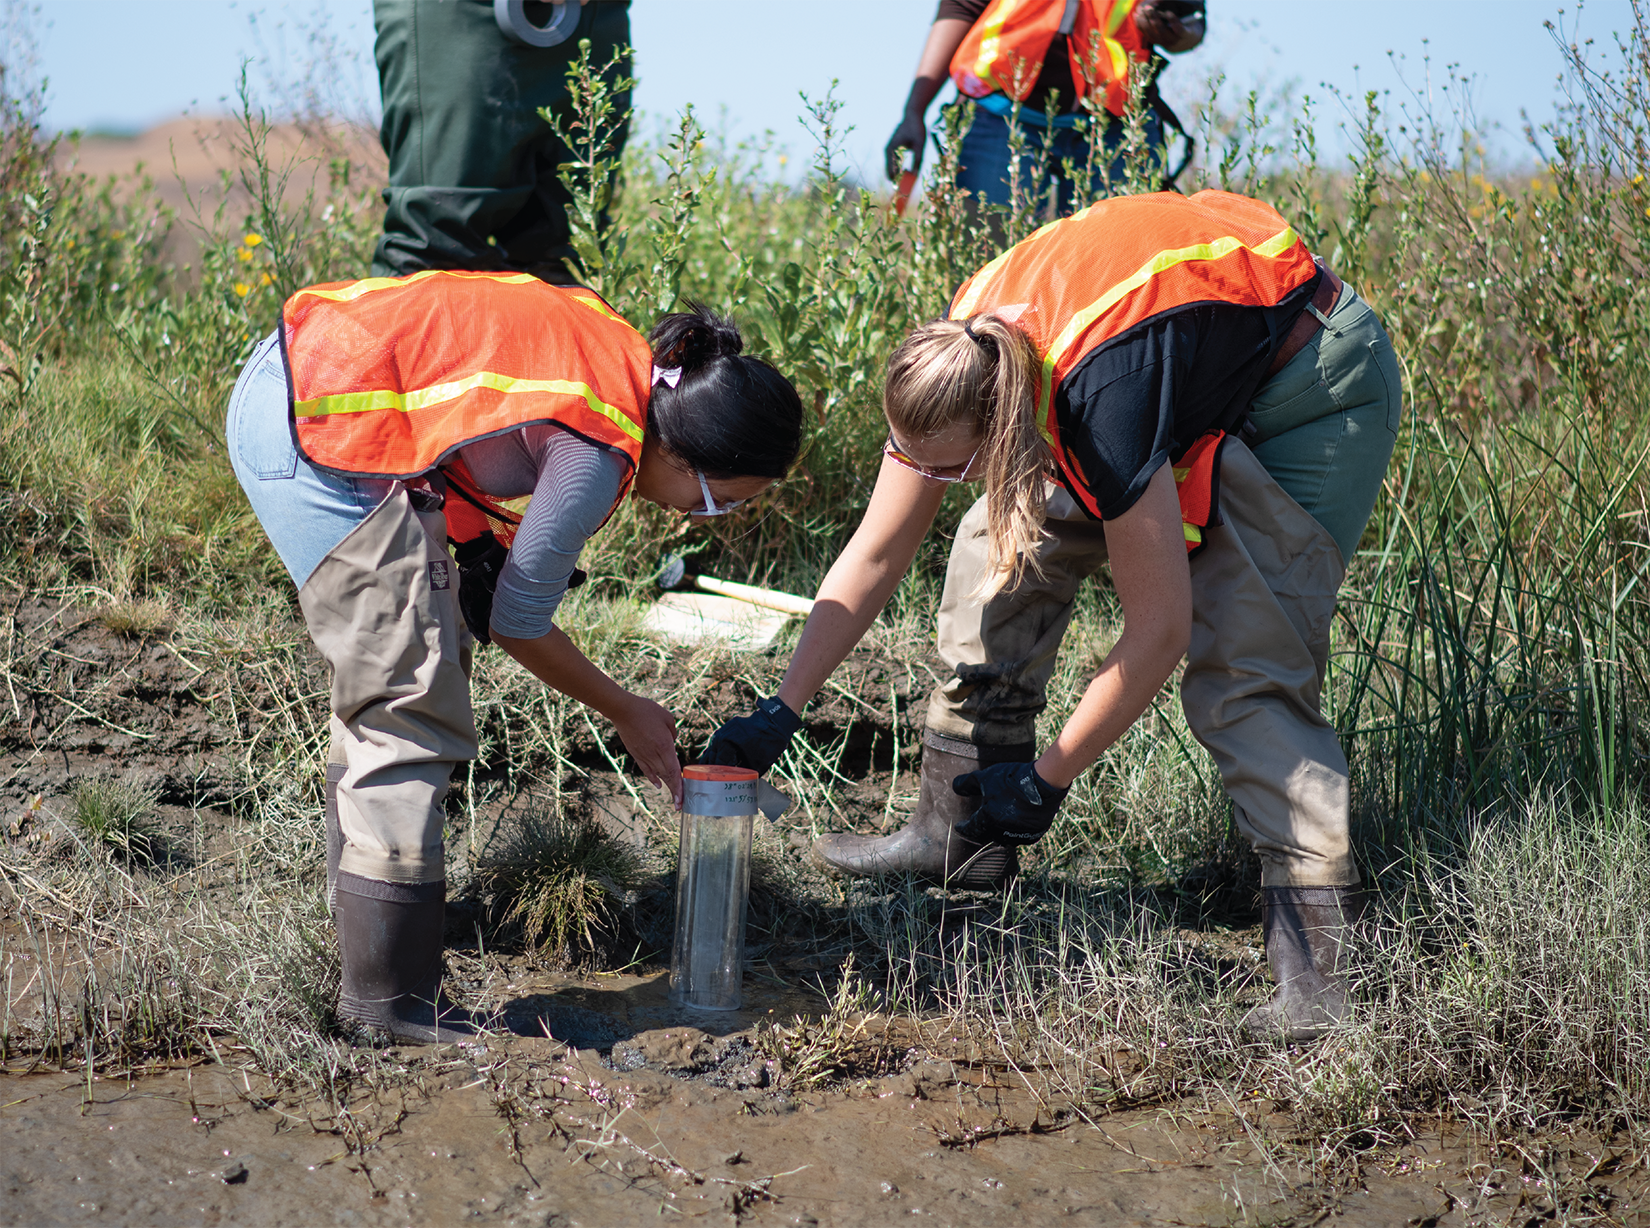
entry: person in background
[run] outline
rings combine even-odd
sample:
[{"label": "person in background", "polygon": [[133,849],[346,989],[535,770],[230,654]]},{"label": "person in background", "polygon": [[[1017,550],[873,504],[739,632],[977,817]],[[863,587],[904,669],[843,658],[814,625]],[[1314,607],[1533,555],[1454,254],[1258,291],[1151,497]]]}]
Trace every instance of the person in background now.
[{"label": "person in background", "polygon": [[[976,100],[976,115],[961,147],[957,184],[990,205],[1010,204],[1010,116],[1012,100],[1020,101],[1019,119],[1029,142],[1021,160],[1021,184],[1044,191],[1035,179],[1045,146],[1050,147],[1049,172],[1057,189],[1057,214],[1064,216],[1089,201],[1077,199],[1080,183],[1066,176],[1061,163],[1068,158],[1079,171],[1088,159],[1088,136],[1076,128],[1087,95],[1103,94],[1105,112],[1120,122],[1127,106],[1127,63],[1145,66],[1153,60],[1153,46],[1175,55],[1198,47],[1205,34],[1204,0],[941,0],[901,120],[885,150],[887,175],[897,180],[910,156],[910,170],[920,166],[927,139],[926,112],[948,75],[962,95]],[[1123,123],[1111,122],[1103,139],[1110,172],[1097,165],[1090,191],[1105,195],[1104,172],[1118,185],[1123,181]],[[1162,149],[1165,117],[1178,129],[1179,123],[1158,96],[1153,83],[1145,122],[1148,147]],[[1056,95],[1057,114],[1048,114],[1050,95]]]},{"label": "person in background", "polygon": [[[1350,848],[1348,768],[1337,732],[1320,711],[1337,592],[1380,492],[1399,426],[1402,382],[1390,340],[1366,301],[1314,258],[1282,216],[1262,202],[1222,191],[1119,196],[1047,225],[981,269],[956,294],[947,317],[915,330],[891,356],[883,399],[890,437],[863,522],[824,579],[778,692],[716,731],[705,759],[766,771],[800,728],[800,713],[876,618],[915,556],[951,482],[982,480],[986,491],[961,520],[952,543],[937,625],[937,650],[947,670],[928,705],[917,810],[902,830],[888,835],[830,834],[815,844],[814,857],[835,873],[852,876],[904,873],[960,888],[995,889],[1018,872],[1018,849],[1047,833],[1073,782],[1142,716],[1183,658],[1182,705],[1190,730],[1214,757],[1238,827],[1260,857],[1265,945],[1278,992],[1246,1018],[1251,1033],[1310,1040],[1346,1017],[1341,951],[1360,876]],[[1124,624],[1069,719],[1039,747],[1037,724],[1080,585],[1107,565]]]},{"label": "person in background", "polygon": [[331,670],[331,746],[326,776],[327,888],[343,966],[338,1014],[371,1038],[424,1043],[473,1034],[471,1021],[440,998],[445,891],[444,802],[453,768],[479,753],[468,685],[473,642],[495,643],[543,682],[607,716],[643,773],[681,802],[681,776],[671,712],[609,679],[554,623],[581,550],[627,494],[693,516],[720,516],[783,477],[799,448],[803,406],[792,385],[769,364],[745,355],[734,324],[700,309],[667,315],[653,329],[652,345],[589,291],[556,289],[529,275],[430,271],[402,279],[377,278],[307,287],[287,300],[278,330],[255,349],[230,398],[225,434],[233,470],[292,580],[311,636]]},{"label": "person in background", "polygon": [[[526,272],[557,285],[575,282],[563,261],[574,255],[565,211],[569,201],[556,170],[571,155],[537,111],[544,107],[571,121],[565,71],[578,58],[580,39],[591,40],[591,63],[600,68],[629,43],[629,0],[579,0],[563,6],[536,2],[494,5],[493,0],[374,0],[375,50],[382,96],[381,142],[390,162],[384,228],[372,261],[373,276],[398,276],[429,269]],[[620,109],[629,109],[629,92],[617,96]]]}]

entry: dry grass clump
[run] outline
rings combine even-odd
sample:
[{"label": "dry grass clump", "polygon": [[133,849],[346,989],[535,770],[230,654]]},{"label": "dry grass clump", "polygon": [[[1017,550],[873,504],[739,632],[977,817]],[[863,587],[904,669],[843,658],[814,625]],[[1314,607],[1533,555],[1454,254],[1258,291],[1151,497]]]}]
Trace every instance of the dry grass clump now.
[{"label": "dry grass clump", "polygon": [[126,638],[142,640],[157,638],[169,632],[175,624],[176,615],[169,601],[152,598],[125,598],[106,603],[93,611],[93,616],[109,630]]},{"label": "dry grass clump", "polygon": [[77,783],[70,798],[69,819],[74,829],[95,846],[106,849],[134,864],[152,864],[163,855],[165,841],[159,829],[157,809],[158,792],[152,788],[114,779],[95,778]]},{"label": "dry grass clump", "polygon": [[593,951],[622,933],[626,911],[636,903],[638,889],[644,885],[644,858],[638,849],[614,837],[595,822],[575,817],[534,815],[508,834],[500,847],[480,861],[475,872],[475,886],[500,926],[516,928],[527,948],[562,962],[571,961],[579,950]]}]

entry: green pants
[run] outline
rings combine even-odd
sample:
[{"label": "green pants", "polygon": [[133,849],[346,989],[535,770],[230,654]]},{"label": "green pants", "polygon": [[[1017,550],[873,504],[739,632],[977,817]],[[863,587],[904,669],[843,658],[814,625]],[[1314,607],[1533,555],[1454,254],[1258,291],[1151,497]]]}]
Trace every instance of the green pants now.
[{"label": "green pants", "polygon": [[1319,330],[1297,356],[1263,385],[1251,402],[1249,416],[1257,433],[1247,442],[1271,477],[1333,535],[1344,559],[1350,562],[1371,514],[1396,441],[1401,411],[1401,376],[1390,340],[1368,303],[1347,284],[1329,317],[1329,325]]},{"label": "green pants", "polygon": [[[376,57],[383,100],[382,142],[390,163],[384,229],[371,266],[375,276],[408,274],[429,268],[529,272],[555,283],[571,280],[562,261],[573,254],[565,214],[568,198],[556,170],[570,155],[536,111],[543,106],[565,116],[569,103],[565,74],[583,39],[590,39],[592,63],[600,66],[629,41],[629,0],[593,0],[583,8],[574,34],[555,47],[537,48],[514,43],[498,29],[491,0],[375,0]],[[549,4],[528,4],[528,16],[541,25]]]}]

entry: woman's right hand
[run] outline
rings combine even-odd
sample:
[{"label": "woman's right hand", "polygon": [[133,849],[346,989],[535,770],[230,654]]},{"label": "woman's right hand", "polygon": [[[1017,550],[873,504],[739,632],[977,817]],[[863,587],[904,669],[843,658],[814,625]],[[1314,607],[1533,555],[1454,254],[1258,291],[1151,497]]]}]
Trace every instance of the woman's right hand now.
[{"label": "woman's right hand", "polygon": [[613,718],[623,744],[649,781],[669,792],[676,807],[680,809],[683,798],[681,767],[676,750],[676,720],[666,708],[642,696],[627,693],[625,706]]}]

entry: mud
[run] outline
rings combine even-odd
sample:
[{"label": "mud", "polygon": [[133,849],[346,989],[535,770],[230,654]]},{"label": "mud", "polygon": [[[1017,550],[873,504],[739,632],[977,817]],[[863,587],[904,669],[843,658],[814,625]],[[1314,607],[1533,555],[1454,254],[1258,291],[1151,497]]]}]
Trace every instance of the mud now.
[{"label": "mud", "polygon": [[[634,1033],[607,1053],[515,1037],[408,1059],[408,1078],[394,1091],[358,1100],[336,1116],[267,1099],[256,1078],[209,1064],[130,1077],[47,1075],[0,1077],[0,1220],[14,1224],[436,1224],[611,1225],[667,1217],[714,1223],[853,1225],[920,1221],[979,1226],[1057,1223],[1450,1225],[1548,1222],[1557,1190],[1569,1210],[1612,1223],[1645,1223],[1646,1176],[1614,1172],[1608,1150],[1576,1143],[1539,1155],[1494,1152],[1450,1135],[1418,1138],[1334,1180],[1257,1145],[1263,1115],[1138,1111],[1087,1121],[1014,1079],[954,1062],[924,1061],[900,1073],[793,1097],[708,1079],[727,1043],[680,1023]],[[581,991],[580,1002],[615,1031],[659,1019],[657,981]]]},{"label": "mud", "polygon": [[[76,902],[45,899],[67,928],[46,933],[0,916],[9,1060],[0,1071],[0,1224],[430,1223],[619,1224],[666,1216],[715,1223],[855,1225],[921,1221],[964,1224],[1529,1224],[1556,1218],[1646,1224],[1647,1175],[1602,1142],[1576,1138],[1497,1148],[1443,1129],[1361,1151],[1344,1143],[1331,1160],[1280,1105],[1180,1100],[1101,1116],[923,1019],[834,1015],[841,1030],[820,1041],[830,984],[853,941],[807,884],[808,827],[821,817],[869,831],[896,827],[915,797],[916,722],[929,679],[925,665],[859,654],[809,720],[817,745],[835,745],[833,811],[801,814],[768,834],[759,850],[743,1011],[690,1014],[670,1004],[658,956],[670,885],[663,879],[634,893],[626,944],[589,955],[577,976],[486,934],[486,902],[455,900],[448,936],[450,976],[464,999],[496,1006],[498,1031],[476,1046],[382,1052],[372,1076],[341,1080],[342,1102],[273,1085],[226,1035],[173,1062],[124,1067],[27,1047],[48,1010],[74,1009],[75,984],[107,957],[75,927]],[[120,775],[158,796],[164,841],[153,863],[126,876],[135,899],[233,903],[248,887],[233,871],[247,834],[234,810],[272,727],[312,728],[325,680],[297,629],[124,637],[81,610],[19,601],[6,615],[0,714],[0,836],[29,855],[9,865],[11,891],[50,892],[26,867],[74,851],[59,816],[64,796],[86,777]],[[638,847],[650,840],[650,817],[629,799],[603,748],[587,736],[567,742],[556,796]],[[485,764],[454,789],[455,820],[470,847],[516,815],[532,783],[521,764]],[[683,722],[687,743],[749,700],[749,684],[730,674],[702,679]],[[1203,936],[1214,960],[1252,964],[1255,935],[1239,926]],[[679,658],[654,666],[663,687],[687,675]]]}]

